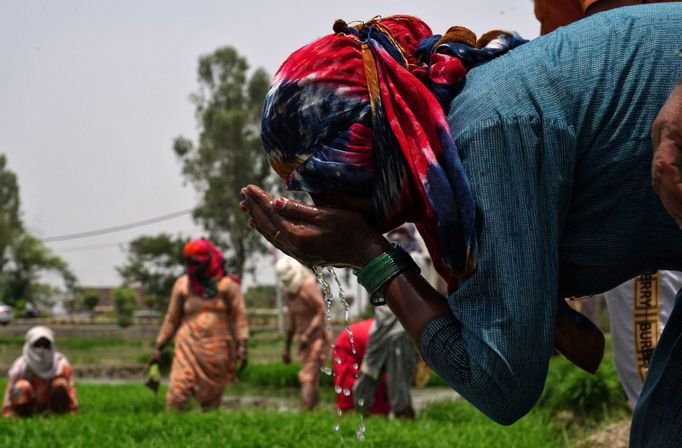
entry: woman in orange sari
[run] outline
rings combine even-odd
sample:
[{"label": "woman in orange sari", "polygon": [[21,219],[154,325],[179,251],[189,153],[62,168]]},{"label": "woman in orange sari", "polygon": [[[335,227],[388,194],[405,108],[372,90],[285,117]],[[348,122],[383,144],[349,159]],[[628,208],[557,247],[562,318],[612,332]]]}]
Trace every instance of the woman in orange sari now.
[{"label": "woman in orange sari", "polygon": [[149,361],[150,365],[159,362],[161,350],[175,336],[175,350],[166,405],[168,409],[184,410],[193,395],[203,410],[210,410],[219,407],[224,388],[234,376],[236,360],[240,360],[240,371],[247,365],[247,344],[249,333],[244,302],[239,283],[234,276],[226,276],[223,267],[224,259],[222,253],[207,239],[196,239],[187,243],[184,248],[187,273],[176,280],[164,322],[156,341],[156,349]]}]

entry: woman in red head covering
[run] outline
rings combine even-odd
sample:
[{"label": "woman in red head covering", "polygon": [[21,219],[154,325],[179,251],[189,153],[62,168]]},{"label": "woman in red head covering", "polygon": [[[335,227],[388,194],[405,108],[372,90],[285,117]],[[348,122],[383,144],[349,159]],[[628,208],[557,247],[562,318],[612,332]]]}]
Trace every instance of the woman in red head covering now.
[{"label": "woman in red head covering", "polygon": [[184,247],[187,273],[176,280],[164,322],[156,341],[156,349],[149,361],[150,365],[159,362],[161,350],[175,336],[175,349],[166,408],[183,411],[193,395],[205,411],[219,406],[224,388],[234,375],[236,360],[240,360],[240,370],[245,367],[247,360],[247,342],[249,334],[244,302],[238,278],[225,275],[223,254],[209,241],[203,238],[190,241]]},{"label": "woman in red head covering", "polygon": [[[475,34],[454,26],[443,36],[433,35],[423,21],[407,16],[377,18],[352,26],[337,20],[331,33],[293,53],[277,72],[264,104],[261,139],[269,161],[288,189],[307,191],[316,206],[280,197],[275,199],[256,186],[245,187],[242,208],[255,228],[276,247],[308,265],[353,267],[375,306],[386,303],[398,317],[426,361],[459,394],[496,422],[509,425],[527,413],[541,395],[554,347],[587,371],[595,372],[603,355],[604,337],[590,321],[571,310],[562,298],[606,291],[638,273],[661,269],[682,269],[682,234],[651,186],[651,130],[657,114],[679,82],[682,6],[679,2],[618,9],[601,13],[522,45],[514,33],[495,33],[476,39]],[[682,435],[680,384],[682,369],[682,290],[652,359],[633,422],[631,446],[672,446]],[[405,222],[414,222],[440,275],[449,282],[447,301],[428,284],[405,249],[391,245],[380,235]]]}]

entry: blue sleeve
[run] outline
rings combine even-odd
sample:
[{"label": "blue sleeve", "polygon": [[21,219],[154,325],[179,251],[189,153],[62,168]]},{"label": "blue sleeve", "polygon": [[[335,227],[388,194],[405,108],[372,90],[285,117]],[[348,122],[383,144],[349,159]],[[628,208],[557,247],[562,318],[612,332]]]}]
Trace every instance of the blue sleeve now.
[{"label": "blue sleeve", "polygon": [[421,352],[428,364],[460,394],[490,418],[502,424],[511,424],[529,411],[541,395],[554,342],[554,322],[558,291],[559,240],[569,201],[575,160],[575,135],[570,127],[561,122],[544,120],[532,116],[490,120],[472,125],[455,136],[477,202],[479,237],[479,260],[476,272],[460,283],[460,288],[448,298],[452,314],[435,319],[425,327],[420,340]]}]

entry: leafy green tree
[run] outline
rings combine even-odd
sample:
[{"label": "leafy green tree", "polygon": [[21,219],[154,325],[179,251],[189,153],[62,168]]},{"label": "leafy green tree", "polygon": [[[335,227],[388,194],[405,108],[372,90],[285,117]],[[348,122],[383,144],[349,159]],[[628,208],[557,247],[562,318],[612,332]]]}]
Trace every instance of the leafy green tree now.
[{"label": "leafy green tree", "polygon": [[183,248],[187,238],[180,236],[175,237],[168,234],[163,233],[153,236],[142,236],[129,243],[128,256],[125,264],[117,268],[118,272],[125,284],[140,283],[144,297],[146,306],[163,311],[166,307],[175,279],[183,273]]},{"label": "leafy green tree", "polygon": [[117,288],[112,291],[112,296],[118,325],[124,328],[130,326],[132,322],[133,311],[137,308],[136,292],[131,289],[127,288]]},{"label": "leafy green tree", "polygon": [[23,231],[23,226],[20,217],[20,208],[19,189],[16,176],[7,166],[7,159],[4,154],[0,154],[0,273],[3,272],[5,266],[9,260],[8,250],[11,242]]},{"label": "leafy green tree", "polygon": [[265,95],[269,85],[269,75],[262,69],[257,69],[249,76],[248,62],[233,47],[224,47],[199,58],[198,74],[199,90],[191,96],[199,127],[199,140],[195,143],[184,137],[178,137],[174,143],[174,150],[182,165],[183,176],[202,196],[193,214],[195,220],[201,224],[215,244],[228,249],[225,253],[229,271],[243,277],[248,257],[266,251],[262,239],[248,227],[245,215],[239,210],[240,190],[245,184],[254,183],[272,189],[270,168],[262,152],[259,138],[260,120]]},{"label": "leafy green tree", "polygon": [[54,294],[54,289],[40,282],[41,275],[46,271],[51,271],[60,275],[67,290],[72,291],[77,290],[77,280],[65,261],[52,253],[40,240],[27,233],[23,233],[11,241],[9,248],[9,260],[0,279],[0,292],[3,302],[12,305],[21,299],[26,299],[35,305],[50,305],[51,298]]},{"label": "leafy green tree", "polygon": [[88,312],[93,313],[95,309],[99,302],[99,295],[97,291],[91,290],[83,292],[83,303],[85,307]]}]

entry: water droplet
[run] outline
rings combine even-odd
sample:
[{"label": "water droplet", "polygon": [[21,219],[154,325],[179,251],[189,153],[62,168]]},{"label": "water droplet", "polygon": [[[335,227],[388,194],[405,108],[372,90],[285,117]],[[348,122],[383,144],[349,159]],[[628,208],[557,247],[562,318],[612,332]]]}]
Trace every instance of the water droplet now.
[{"label": "water droplet", "polygon": [[[352,331],[350,327],[350,306],[346,300],[344,295],[343,288],[335,270],[331,268],[321,268],[313,265],[313,269],[322,290],[326,306],[326,315],[327,321],[332,321],[332,310],[335,299],[330,285],[325,278],[325,274],[332,277],[338,289],[338,298],[340,303],[343,307],[344,327],[348,334],[352,353],[357,356],[357,351]],[[365,440],[365,427],[362,415],[360,417],[360,425],[356,434],[357,439],[362,442]],[[351,390],[342,388],[336,384],[335,391],[337,394],[341,393],[347,397],[351,395]],[[332,375],[332,369],[328,367],[324,367],[320,370],[327,375]],[[334,333],[331,324],[327,324],[327,332]],[[337,364],[341,364],[341,358],[338,356],[334,359]],[[334,429],[337,433],[340,428],[340,424],[335,424]],[[359,368],[358,363],[354,363],[353,367],[356,372]],[[337,414],[340,418],[343,414],[340,409],[337,409]],[[333,351],[336,345],[331,342],[330,346]],[[360,408],[364,405],[364,400],[359,401]],[[357,372],[353,377],[358,378]]]},{"label": "water droplet", "polygon": [[361,442],[365,440],[365,433],[366,429],[363,416],[361,414],[360,418],[360,422],[356,434],[357,439]]},{"label": "water droplet", "polygon": [[365,406],[364,405],[364,400],[363,398],[359,398],[358,401],[358,405],[361,407]]}]

